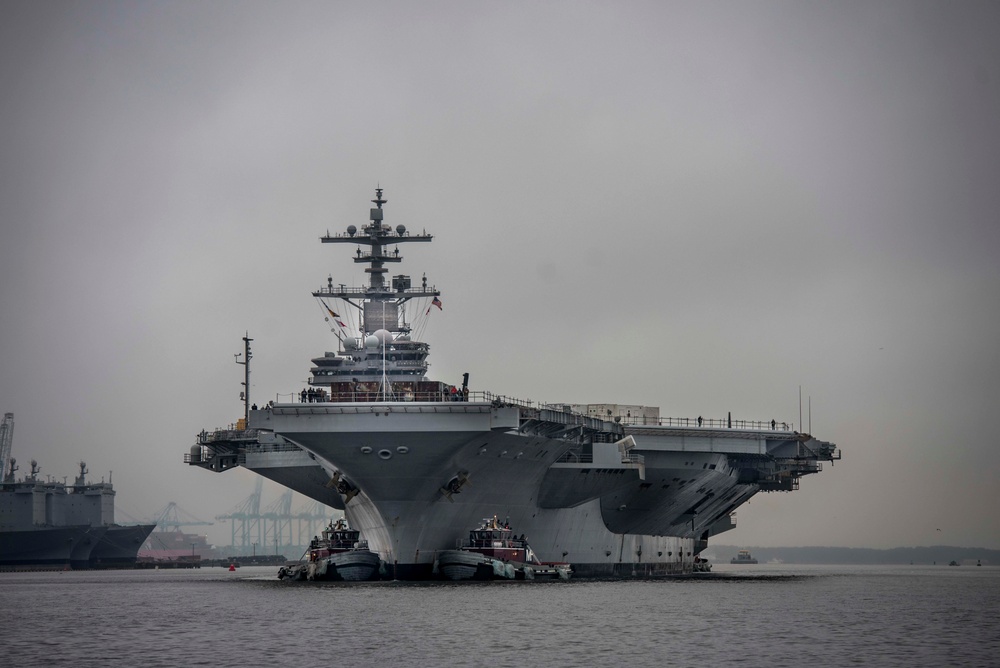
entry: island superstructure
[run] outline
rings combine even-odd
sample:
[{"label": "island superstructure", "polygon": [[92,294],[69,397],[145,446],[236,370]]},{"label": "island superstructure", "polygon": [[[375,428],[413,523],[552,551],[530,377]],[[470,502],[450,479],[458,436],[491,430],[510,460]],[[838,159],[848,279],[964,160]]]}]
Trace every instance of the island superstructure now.
[{"label": "island superstructure", "polygon": [[360,287],[328,284],[313,292],[337,340],[339,349],[313,358],[308,389],[255,410],[230,428],[203,431],[184,461],[219,473],[240,465],[344,512],[349,522],[384,560],[388,577],[419,579],[433,576],[437,553],[455,548],[484,517],[501,516],[524,533],[542,562],[571,562],[575,576],[642,576],[689,572],[710,537],[733,527],[735,509],[759,491],[793,491],[802,475],[821,471],[821,462],[840,458],[836,446],[778,423],[660,417],[658,408],[615,404],[539,404],[468,387],[468,374],[459,386],[428,378],[429,345],[414,339],[414,324],[442,305],[439,291],[423,277],[416,288],[407,274],[388,276],[387,265],[400,263],[400,244],[432,241],[431,235],[384,224],[384,192],[377,188],[367,225],[320,238],[323,243],[355,245],[354,262],[366,265],[367,284]]}]

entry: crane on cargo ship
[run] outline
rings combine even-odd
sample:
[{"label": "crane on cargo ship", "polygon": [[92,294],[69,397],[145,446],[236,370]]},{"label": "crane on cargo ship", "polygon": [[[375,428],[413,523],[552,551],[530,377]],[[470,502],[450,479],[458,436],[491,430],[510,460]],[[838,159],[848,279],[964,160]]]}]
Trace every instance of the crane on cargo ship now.
[{"label": "crane on cargo ship", "polygon": [[8,471],[8,461],[10,457],[12,449],[12,438],[14,422],[12,412],[7,412],[4,416],[2,423],[0,423],[0,479],[7,475]]}]

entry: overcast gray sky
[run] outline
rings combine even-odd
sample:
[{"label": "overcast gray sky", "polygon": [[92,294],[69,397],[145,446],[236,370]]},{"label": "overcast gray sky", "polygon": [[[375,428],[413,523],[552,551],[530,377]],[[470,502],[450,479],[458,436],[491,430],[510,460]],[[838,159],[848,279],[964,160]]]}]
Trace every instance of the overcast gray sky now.
[{"label": "overcast gray sky", "polygon": [[[468,370],[472,387],[544,402],[657,404],[665,416],[798,420],[798,387],[812,402],[812,432],[843,447],[844,459],[789,494],[761,494],[738,511],[738,528],[717,542],[757,545],[891,546],[949,544],[1000,548],[1000,445],[995,437],[1000,391],[1000,6],[994,2],[35,2],[7,1],[0,10],[0,408],[15,413],[14,455],[62,478],[83,458],[97,477],[113,469],[119,510],[143,518],[172,500],[206,520],[229,509],[253,491],[253,473],[212,474],[181,463],[197,432],[240,418],[242,368],[233,363],[245,331],[255,338],[252,395],[262,400],[301,389],[313,357],[335,346],[310,294],[332,275],[338,284],[363,280],[345,247],[320,245],[318,236],[364,223],[375,184],[385,187],[387,222],[435,234],[434,244],[405,246],[403,270],[441,288],[444,307],[428,324],[433,377],[455,383]],[[212,538],[227,543],[228,528],[216,526]]]}]

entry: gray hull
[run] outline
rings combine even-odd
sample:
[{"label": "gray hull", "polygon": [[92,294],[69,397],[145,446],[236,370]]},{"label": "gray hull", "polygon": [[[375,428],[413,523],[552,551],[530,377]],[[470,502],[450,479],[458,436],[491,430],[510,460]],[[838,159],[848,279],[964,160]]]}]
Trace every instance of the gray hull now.
[{"label": "gray hull", "polygon": [[819,460],[837,458],[835,446],[788,430],[657,424],[620,426],[570,411],[491,401],[286,404],[250,413],[250,430],[206,435],[187,461],[220,472],[240,464],[321,501],[335,494],[349,521],[384,561],[389,577],[403,579],[429,578],[440,551],[455,549],[484,517],[499,516],[523,532],[542,562],[569,562],[580,577],[646,577],[693,572],[696,556],[712,536],[734,527],[733,511],[759,491],[792,491],[800,476],[820,470]]},{"label": "gray hull", "polygon": [[365,581],[377,578],[379,574],[379,569],[381,562],[379,555],[368,550],[354,550],[346,552],[334,554],[325,558],[328,563],[327,572],[333,574],[333,579],[338,579],[346,581]]},{"label": "gray hull", "polygon": [[24,567],[53,568],[71,568],[71,556],[77,545],[83,542],[90,529],[84,526],[63,527],[42,528],[22,530],[0,531],[0,568],[6,569]]},{"label": "gray hull", "polygon": [[93,526],[87,528],[83,536],[75,543],[71,553],[71,567],[78,570],[88,568],[91,556],[95,548],[99,545],[106,535],[108,531],[108,527],[100,526]]},{"label": "gray hull", "polygon": [[136,561],[138,552],[146,539],[155,528],[156,524],[127,526],[117,525],[109,525],[106,532],[90,554],[88,568],[119,568],[133,566]]},{"label": "gray hull", "polygon": [[[485,515],[499,515],[524,532],[542,561],[571,562],[579,575],[652,575],[690,572],[693,567],[696,539],[714,519],[708,512],[690,522],[683,514],[707,494],[705,488],[711,482],[722,512],[738,497],[751,494],[756,488],[738,486],[728,471],[702,469],[700,461],[684,468],[685,479],[704,478],[691,498],[659,485],[640,500],[630,498],[641,483],[638,469],[621,464],[601,470],[557,462],[574,446],[572,441],[525,435],[517,431],[518,413],[509,409],[466,403],[437,405],[330,406],[259,411],[252,417],[309,453],[318,465],[325,465],[328,477],[339,474],[360,489],[344,504],[347,517],[385,561],[391,575],[402,578],[429,576],[438,552],[454,548]],[[447,494],[442,490],[460,474],[466,481],[457,493]],[[667,461],[660,477],[677,477]],[[245,463],[267,459],[247,452]],[[623,500],[636,506],[628,512],[619,509]]]},{"label": "gray hull", "polygon": [[493,574],[492,560],[478,553],[460,550],[448,550],[438,553],[437,570],[444,578],[454,581],[477,579],[491,579]]}]

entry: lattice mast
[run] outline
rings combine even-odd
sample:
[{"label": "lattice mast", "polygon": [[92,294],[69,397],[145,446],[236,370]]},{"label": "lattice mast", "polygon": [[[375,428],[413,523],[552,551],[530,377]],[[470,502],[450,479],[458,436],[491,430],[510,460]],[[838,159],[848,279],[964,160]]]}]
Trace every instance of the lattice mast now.
[{"label": "lattice mast", "polygon": [[[354,258],[355,264],[367,264],[368,284],[359,288],[341,285],[334,287],[332,276],[328,278],[327,286],[313,293],[313,297],[341,299],[361,312],[361,337],[382,329],[392,332],[409,332],[409,325],[400,316],[400,306],[414,298],[440,296],[440,291],[428,286],[424,276],[420,289],[411,288],[410,276],[396,275],[387,286],[385,277],[389,270],[384,265],[401,262],[403,258],[399,253],[398,244],[413,242],[431,242],[434,236],[425,233],[411,234],[402,223],[393,229],[383,223],[383,206],[388,201],[382,197],[383,190],[377,187],[375,199],[371,200],[376,206],[370,209],[370,222],[359,231],[354,225],[348,226],[346,235],[327,235],[320,238],[322,243],[354,244],[358,246]],[[389,246],[397,246],[391,253]]]}]

